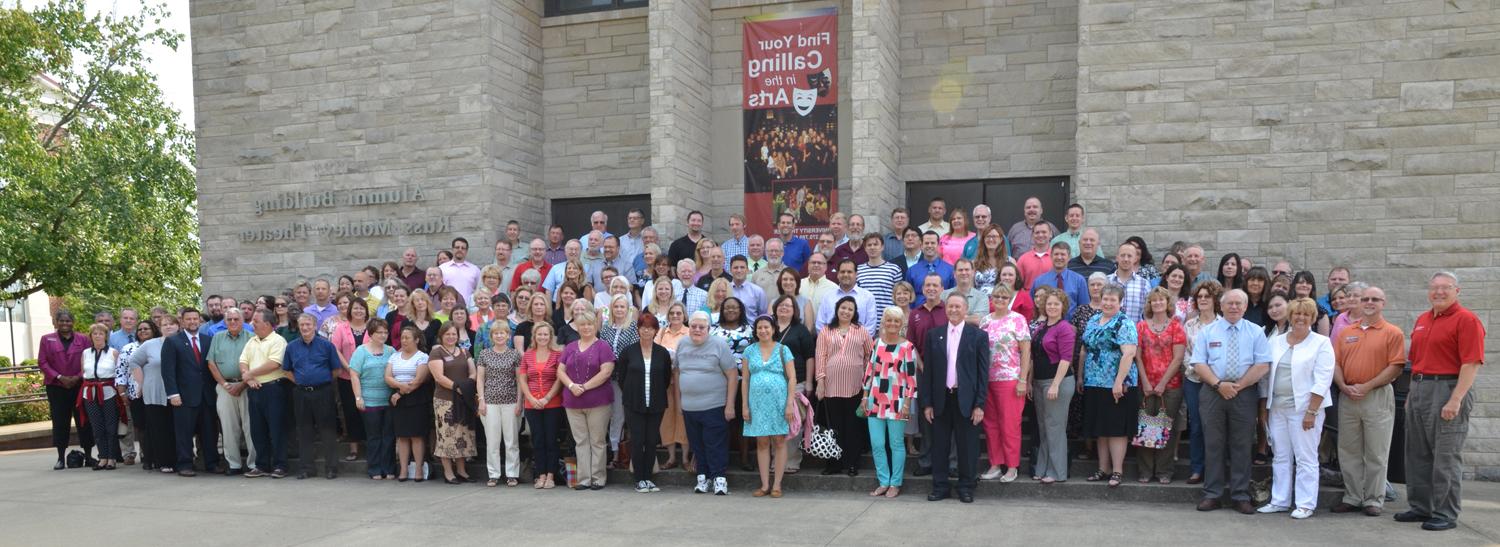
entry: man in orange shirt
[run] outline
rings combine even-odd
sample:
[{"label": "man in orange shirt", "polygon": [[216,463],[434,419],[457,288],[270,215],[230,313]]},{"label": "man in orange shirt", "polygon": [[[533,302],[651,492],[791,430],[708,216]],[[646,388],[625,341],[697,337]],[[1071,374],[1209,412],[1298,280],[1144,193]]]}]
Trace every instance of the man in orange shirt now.
[{"label": "man in orange shirt", "polygon": [[1459,280],[1452,272],[1438,272],[1429,279],[1428,296],[1432,309],[1418,317],[1411,336],[1410,358],[1413,364],[1412,382],[1406,405],[1406,446],[1407,492],[1411,510],[1394,515],[1397,522],[1421,522],[1424,530],[1447,530],[1455,528],[1460,509],[1463,449],[1474,399],[1469,392],[1483,363],[1485,330],[1477,316],[1458,303]]},{"label": "man in orange shirt", "polygon": [[1383,507],[1389,454],[1395,413],[1393,388],[1389,384],[1401,374],[1405,364],[1405,335],[1402,329],[1384,320],[1385,293],[1373,285],[1364,291],[1361,304],[1362,319],[1332,336],[1336,359],[1334,381],[1340,392],[1338,434],[1338,456],[1345,487],[1343,499],[1331,509],[1336,513],[1362,512],[1369,516],[1379,516]]}]

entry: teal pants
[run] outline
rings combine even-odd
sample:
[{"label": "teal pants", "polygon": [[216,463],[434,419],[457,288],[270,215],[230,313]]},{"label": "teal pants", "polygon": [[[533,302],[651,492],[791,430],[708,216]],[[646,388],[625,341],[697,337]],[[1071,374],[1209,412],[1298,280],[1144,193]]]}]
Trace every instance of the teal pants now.
[{"label": "teal pants", "polygon": [[868,417],[867,420],[871,443],[871,449],[877,476],[880,486],[893,487],[902,487],[905,462],[907,457],[904,439],[906,421]]}]

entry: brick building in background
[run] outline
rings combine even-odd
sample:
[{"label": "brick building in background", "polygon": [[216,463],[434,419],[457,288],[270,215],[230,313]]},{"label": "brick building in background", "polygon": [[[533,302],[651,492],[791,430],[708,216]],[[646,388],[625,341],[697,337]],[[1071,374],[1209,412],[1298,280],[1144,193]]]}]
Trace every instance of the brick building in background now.
[{"label": "brick building in background", "polygon": [[[575,0],[317,0],[288,4],[204,0],[191,2],[205,291],[259,293],[286,286],[298,274],[327,274],[396,258],[404,247],[417,247],[424,263],[455,234],[469,237],[479,264],[508,218],[532,227],[557,220],[576,236],[588,223],[577,211],[643,205],[667,238],[679,235],[686,211],[704,210],[715,235],[723,235],[728,214],[744,207],[740,60],[744,17],[833,6],[839,13],[839,206],[883,226],[892,207],[915,203],[920,224],[928,195],[943,195],[961,207],[988,200],[1003,226],[1020,218],[1019,195],[1042,194],[1049,219],[1061,225],[1062,203],[1082,202],[1110,250],[1127,235],[1140,234],[1158,250],[1176,240],[1203,242],[1213,265],[1224,252],[1240,252],[1261,263],[1284,257],[1322,278],[1332,264],[1350,265],[1356,279],[1384,286],[1391,298],[1388,315],[1407,330],[1425,305],[1425,280],[1436,268],[1453,269],[1463,279],[1463,301],[1489,325],[1491,357],[1500,352],[1500,278],[1496,274],[1500,213],[1500,5],[1496,0],[1138,0],[856,0],[793,2],[758,0],[613,0],[613,9],[557,15]],[[1489,365],[1481,373],[1466,456],[1471,473],[1500,478],[1500,375]],[[370,197],[394,188],[402,203]]]}]

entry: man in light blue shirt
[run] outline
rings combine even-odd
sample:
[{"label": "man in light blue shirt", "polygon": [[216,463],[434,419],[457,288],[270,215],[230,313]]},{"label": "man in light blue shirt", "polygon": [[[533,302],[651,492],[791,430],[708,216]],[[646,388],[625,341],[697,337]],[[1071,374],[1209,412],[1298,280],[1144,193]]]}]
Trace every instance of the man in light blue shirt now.
[{"label": "man in light blue shirt", "polygon": [[1205,467],[1202,499],[1197,507],[1199,511],[1211,511],[1220,508],[1220,500],[1226,488],[1226,459],[1228,477],[1227,486],[1236,511],[1252,515],[1256,510],[1250,500],[1249,485],[1252,447],[1256,437],[1257,397],[1257,382],[1268,372],[1271,358],[1270,344],[1261,327],[1243,318],[1249,298],[1242,290],[1234,289],[1221,296],[1222,317],[1204,328],[1195,338],[1190,362],[1202,381],[1203,388],[1199,392],[1199,413],[1204,421]]},{"label": "man in light blue shirt", "polygon": [[1088,282],[1084,277],[1068,269],[1067,265],[1071,257],[1069,244],[1062,242],[1053,242],[1051,249],[1052,269],[1037,276],[1032,284],[1031,293],[1034,301],[1038,289],[1042,287],[1052,287],[1061,289],[1069,298],[1069,307],[1063,317],[1070,317],[1074,309],[1080,305],[1085,305],[1089,303]]},{"label": "man in light blue shirt", "polygon": [[[942,260],[939,254],[939,237],[934,231],[928,231],[922,235],[922,256],[916,263],[909,266],[907,270],[907,280],[915,287],[919,287],[928,274],[937,274],[943,281],[943,288],[948,289],[954,286],[954,275],[953,267]],[[920,306],[925,301],[925,295],[918,293],[914,304]]]},{"label": "man in light blue shirt", "polygon": [[749,279],[748,259],[742,254],[731,259],[730,273],[731,277],[731,289],[732,295],[740,300],[744,306],[745,317],[751,319],[764,315],[767,311],[767,304],[763,288]]},{"label": "man in light blue shirt", "polygon": [[136,309],[126,307],[121,309],[119,313],[119,329],[110,333],[108,340],[108,346],[117,351],[121,350],[124,346],[136,341],[136,329],[139,323],[139,315]]},{"label": "man in light blue shirt", "polygon": [[619,255],[628,260],[633,261],[644,252],[644,235],[645,221],[644,214],[640,209],[632,208],[627,214],[627,233],[618,236],[620,250]]}]

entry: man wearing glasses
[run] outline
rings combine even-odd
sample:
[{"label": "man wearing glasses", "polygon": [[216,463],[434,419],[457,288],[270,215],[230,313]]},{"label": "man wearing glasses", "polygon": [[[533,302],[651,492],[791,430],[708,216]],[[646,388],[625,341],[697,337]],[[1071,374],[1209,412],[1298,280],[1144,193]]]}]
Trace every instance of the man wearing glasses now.
[{"label": "man wearing glasses", "polygon": [[1462,453],[1474,399],[1469,392],[1483,363],[1485,329],[1475,314],[1458,303],[1459,281],[1454,273],[1437,272],[1429,279],[1428,296],[1432,308],[1418,317],[1411,336],[1410,356],[1413,367],[1412,381],[1406,405],[1406,444],[1407,492],[1411,509],[1393,516],[1397,522],[1421,522],[1424,530],[1440,531],[1455,528],[1460,509],[1463,458]]},{"label": "man wearing glasses", "polygon": [[1394,391],[1389,384],[1400,375],[1405,365],[1405,335],[1402,329],[1383,318],[1385,296],[1381,289],[1372,286],[1366,289],[1357,312],[1363,318],[1331,336],[1336,358],[1334,381],[1339,390],[1338,453],[1345,489],[1342,500],[1331,509],[1336,513],[1361,512],[1368,516],[1380,516],[1384,501],[1389,452],[1395,416]]}]

